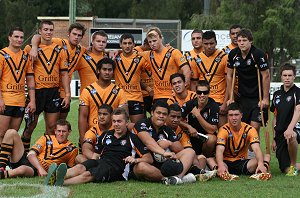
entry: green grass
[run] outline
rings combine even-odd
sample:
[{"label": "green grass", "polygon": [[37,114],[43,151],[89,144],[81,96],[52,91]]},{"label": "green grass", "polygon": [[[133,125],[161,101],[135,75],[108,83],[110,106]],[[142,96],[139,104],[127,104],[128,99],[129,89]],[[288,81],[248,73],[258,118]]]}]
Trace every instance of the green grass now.
[{"label": "green grass", "polygon": [[[239,181],[222,182],[219,178],[215,178],[211,181],[203,183],[197,182],[197,183],[178,186],[167,186],[157,183],[153,183],[136,181],[107,183],[101,184],[90,183],[81,185],[77,185],[64,187],[70,190],[69,197],[87,197],[91,198],[96,197],[127,197],[131,198],[182,197],[257,197],[295,197],[299,195],[300,183],[300,176],[294,177],[287,177],[279,171],[277,160],[272,153],[271,169],[273,177],[270,181],[258,181],[249,179],[247,176],[241,176]],[[2,180],[0,182],[0,197],[7,197],[11,196],[18,197],[22,196],[26,197],[33,196],[40,193],[41,189],[31,186],[17,185],[17,187],[13,186],[5,186],[4,188],[2,184],[11,185],[16,183],[27,184],[42,184],[43,178],[35,177],[37,178],[17,178]],[[73,130],[69,139],[75,143],[78,141],[77,117],[78,113],[78,102],[77,100],[72,103],[71,111],[68,118],[72,125]],[[44,131],[43,119],[39,124],[33,135],[32,142],[36,140]],[[262,144],[262,148],[265,149],[263,134],[261,132]],[[62,188],[54,187],[57,192]],[[61,196],[58,193],[57,198]]]}]

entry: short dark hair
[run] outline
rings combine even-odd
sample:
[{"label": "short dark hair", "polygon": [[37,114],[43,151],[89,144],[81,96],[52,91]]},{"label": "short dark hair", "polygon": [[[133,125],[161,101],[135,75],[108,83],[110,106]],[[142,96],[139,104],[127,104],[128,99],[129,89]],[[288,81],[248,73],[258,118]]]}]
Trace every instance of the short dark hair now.
[{"label": "short dark hair", "polygon": [[120,38],[120,42],[121,44],[123,40],[128,39],[132,39],[133,44],[134,42],[134,38],[132,34],[128,33],[124,33]]},{"label": "short dark hair", "polygon": [[296,67],[293,65],[289,63],[283,63],[285,64],[281,65],[280,70],[280,75],[282,75],[282,72],[286,70],[292,70],[294,75],[296,75]]},{"label": "short dark hair", "polygon": [[232,29],[237,29],[238,28],[242,29],[242,26],[238,24],[234,24],[230,26],[229,31],[231,32]]},{"label": "short dark hair", "polygon": [[231,110],[239,110],[242,114],[242,111],[240,105],[236,102],[234,102],[228,105],[228,111]]},{"label": "short dark hair", "polygon": [[22,28],[20,27],[12,27],[9,32],[8,35],[8,36],[12,36],[15,30],[16,31],[24,32]]},{"label": "short dark hair", "polygon": [[96,66],[98,71],[101,70],[101,69],[104,63],[105,64],[111,64],[114,71],[115,69],[115,64],[113,60],[109,58],[105,58],[107,57],[104,58],[99,61],[98,61]]},{"label": "short dark hair", "polygon": [[80,23],[74,23],[70,25],[68,31],[69,35],[70,34],[72,30],[76,28],[77,29],[82,31],[82,36],[85,34],[86,30],[85,26]]},{"label": "short dark hair", "polygon": [[69,121],[62,119],[58,119],[60,120],[57,120],[55,128],[57,128],[58,125],[62,126],[66,126],[69,128],[67,129],[71,131],[72,129],[71,130],[71,126],[70,122],[67,122]]},{"label": "short dark hair", "polygon": [[209,92],[210,90],[210,86],[208,81],[204,80],[199,80],[197,83],[196,89],[200,86],[208,87],[207,88]]},{"label": "short dark hair", "polygon": [[185,76],[183,74],[179,73],[175,73],[171,75],[170,78],[170,83],[172,83],[172,80],[177,77],[180,77],[185,83]]},{"label": "short dark hair", "polygon": [[159,100],[157,101],[152,105],[151,110],[153,113],[155,111],[157,107],[162,107],[167,109],[168,111],[168,115],[170,111],[169,106],[167,103],[167,102],[160,100]]},{"label": "short dark hair", "polygon": [[237,35],[237,39],[239,37],[243,37],[248,39],[249,41],[253,41],[253,37],[252,33],[250,29],[243,28],[243,30],[242,28],[238,34]]},{"label": "short dark hair", "polygon": [[115,109],[114,109],[112,113],[112,117],[114,115],[123,115],[125,119],[126,122],[129,121],[129,116],[125,109],[120,107]]},{"label": "short dark hair", "polygon": [[217,43],[216,36],[216,35],[214,31],[213,30],[209,30],[209,31],[204,32],[202,38],[202,39],[206,39],[206,40],[214,38],[214,39]]},{"label": "short dark hair", "polygon": [[203,31],[199,29],[194,29],[191,34],[191,35],[195,33],[201,33],[199,34],[203,35]]},{"label": "short dark hair", "polygon": [[97,30],[99,31],[95,31],[92,35],[92,41],[95,41],[93,40],[97,37],[95,36],[100,36],[108,38],[108,36],[105,32],[104,30]]},{"label": "short dark hair", "polygon": [[50,20],[42,20],[39,25],[39,29],[41,30],[44,24],[51,25],[53,25],[54,28],[54,23]]},{"label": "short dark hair", "polygon": [[102,104],[98,109],[98,114],[101,109],[106,109],[111,115],[113,111],[113,109],[110,105],[106,104]]},{"label": "short dark hair", "polygon": [[169,111],[171,112],[172,111],[181,112],[181,107],[176,103],[174,103],[169,106]]}]

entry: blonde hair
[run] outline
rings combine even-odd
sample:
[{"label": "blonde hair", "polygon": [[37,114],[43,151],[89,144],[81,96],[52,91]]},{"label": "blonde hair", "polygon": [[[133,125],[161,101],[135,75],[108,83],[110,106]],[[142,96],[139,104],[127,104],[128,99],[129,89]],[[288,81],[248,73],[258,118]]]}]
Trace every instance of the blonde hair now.
[{"label": "blonde hair", "polygon": [[157,27],[152,27],[148,30],[147,34],[147,38],[157,37],[158,34],[159,38],[162,38],[162,34],[160,29]]}]

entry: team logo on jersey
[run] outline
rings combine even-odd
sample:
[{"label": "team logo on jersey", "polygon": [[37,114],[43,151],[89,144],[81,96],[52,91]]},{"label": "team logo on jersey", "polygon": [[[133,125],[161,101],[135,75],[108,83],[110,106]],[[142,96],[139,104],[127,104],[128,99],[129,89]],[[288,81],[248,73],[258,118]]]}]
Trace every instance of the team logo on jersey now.
[{"label": "team logo on jersey", "polygon": [[250,64],[251,66],[251,61],[252,63],[251,59],[248,59],[247,62],[248,67]]},{"label": "team logo on jersey", "polygon": [[111,139],[106,139],[106,143],[107,145],[111,144],[112,140],[111,142]]},{"label": "team logo on jersey", "polygon": [[57,47],[54,48],[57,53],[61,52],[59,51],[61,50]]},{"label": "team logo on jersey", "polygon": [[27,61],[28,59],[28,58],[26,55],[22,55],[22,58]]},{"label": "team logo on jersey", "polygon": [[76,54],[79,54],[80,53],[80,49],[78,47],[76,50]]},{"label": "team logo on jersey", "polygon": [[49,140],[45,143],[48,145],[52,145],[54,143],[50,140]]},{"label": "team logo on jersey", "polygon": [[221,61],[221,58],[219,56],[215,58],[215,62],[217,62],[217,63]]},{"label": "team logo on jersey", "polygon": [[165,56],[166,58],[170,58],[171,55],[170,52],[167,52]]},{"label": "team logo on jersey", "polygon": [[159,136],[159,140],[164,140],[165,138],[163,134],[160,134]]},{"label": "team logo on jersey", "polygon": [[185,58],[189,61],[192,59],[192,55],[191,57],[190,55]]},{"label": "team logo on jersey", "polygon": [[261,119],[261,115],[258,115],[257,119],[258,117],[258,121],[263,121]]},{"label": "team logo on jersey", "polygon": [[230,132],[229,135],[230,138],[234,137],[233,136],[232,132]]},{"label": "team logo on jersey", "polygon": [[11,58],[10,57],[10,55],[8,54],[4,54],[4,58],[7,59]]},{"label": "team logo on jersey", "polygon": [[177,136],[178,140],[182,138],[182,133],[179,133]]},{"label": "team logo on jersey", "polygon": [[69,153],[70,152],[73,150],[73,147],[71,146],[67,146],[66,149]]},{"label": "team logo on jersey", "polygon": [[292,96],[288,96],[286,99],[287,102],[290,102],[292,98]]},{"label": "team logo on jersey", "polygon": [[230,53],[230,49],[228,48],[226,48],[225,53],[228,54]]},{"label": "team logo on jersey", "polygon": [[203,116],[206,120],[208,118],[208,114],[209,113],[205,112],[204,111]]},{"label": "team logo on jersey", "polygon": [[220,136],[217,140],[217,142],[225,143],[225,142],[224,138],[220,138]]},{"label": "team logo on jersey", "polygon": [[140,129],[143,130],[149,130],[149,129],[146,125],[145,123],[141,123],[140,125]]},{"label": "team logo on jersey", "polygon": [[63,45],[63,49],[66,50],[67,50],[67,46],[65,45]]},{"label": "team logo on jersey", "polygon": [[245,132],[242,136],[243,139],[244,137],[244,140],[247,136],[247,134]]},{"label": "team logo on jersey", "polygon": [[121,61],[122,60],[120,56],[117,56],[116,59],[117,61]]},{"label": "team logo on jersey", "polygon": [[97,93],[96,89],[93,89],[89,92],[94,95],[95,94]]},{"label": "team logo on jersey", "polygon": [[154,59],[154,54],[151,53],[150,55],[150,59]]},{"label": "team logo on jersey", "polygon": [[140,59],[138,58],[134,58],[134,61],[137,65],[140,61]]},{"label": "team logo on jersey", "polygon": [[86,54],[85,58],[88,62],[89,61],[93,58],[91,56],[87,55]]},{"label": "team logo on jersey", "polygon": [[41,49],[39,46],[37,49],[38,52],[42,50]]},{"label": "team logo on jersey", "polygon": [[255,137],[254,136],[253,141],[259,141],[259,137]]},{"label": "team logo on jersey", "polygon": [[240,62],[238,61],[237,60],[234,64],[235,67],[239,67],[240,66]]},{"label": "team logo on jersey", "polygon": [[183,56],[181,59],[180,57],[180,62],[184,62],[185,60],[185,58]]},{"label": "team logo on jersey", "polygon": [[90,138],[86,138],[84,141],[84,142],[91,143],[92,145],[92,140]]},{"label": "team logo on jersey", "polygon": [[264,57],[262,57],[260,58],[262,62],[266,62],[265,61]]},{"label": "team logo on jersey", "polygon": [[275,104],[279,104],[280,102],[280,98],[279,98],[275,100]]},{"label": "team logo on jersey", "polygon": [[125,140],[123,140],[119,143],[123,146],[128,142]]},{"label": "team logo on jersey", "polygon": [[80,106],[84,106],[85,104],[86,103],[82,100],[79,100],[79,104]]},{"label": "team logo on jersey", "polygon": [[32,146],[38,148],[36,149],[41,149],[43,147],[41,145],[37,144],[36,144]]},{"label": "team logo on jersey", "polygon": [[197,58],[196,61],[196,63],[200,64],[202,61],[202,59],[201,58]]},{"label": "team logo on jersey", "polygon": [[113,94],[118,94],[118,90],[114,88],[112,91]]},{"label": "team logo on jersey", "polygon": [[21,107],[20,110],[22,112],[26,109],[23,107]]}]

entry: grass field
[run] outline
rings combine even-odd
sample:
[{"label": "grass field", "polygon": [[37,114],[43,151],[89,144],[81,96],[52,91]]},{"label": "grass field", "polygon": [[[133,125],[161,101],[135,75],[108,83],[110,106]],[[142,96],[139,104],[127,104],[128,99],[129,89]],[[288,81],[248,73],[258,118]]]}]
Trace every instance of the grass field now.
[{"label": "grass field", "polygon": [[[87,197],[91,198],[96,197],[130,197],[134,198],[179,197],[256,197],[295,197],[299,196],[300,182],[300,176],[294,177],[287,177],[279,172],[277,160],[272,153],[271,169],[273,177],[270,181],[260,181],[252,180],[245,176],[240,177],[240,181],[233,181],[229,182],[222,181],[218,178],[214,178],[213,180],[203,183],[197,182],[197,183],[178,186],[167,186],[157,183],[141,182],[137,181],[119,182],[100,184],[91,183],[82,185],[77,185],[65,187],[55,187],[45,188],[34,184],[42,184],[44,178],[17,178],[4,180],[0,180],[0,197],[63,197],[67,195],[70,197]],[[70,140],[77,144],[78,139],[77,120],[78,100],[73,100],[71,110],[68,119],[72,124],[73,130],[70,137]],[[42,118],[33,136],[32,142],[36,141],[39,136],[43,134],[44,130],[44,122]],[[264,144],[263,135],[262,136],[262,148],[264,148]]]}]

